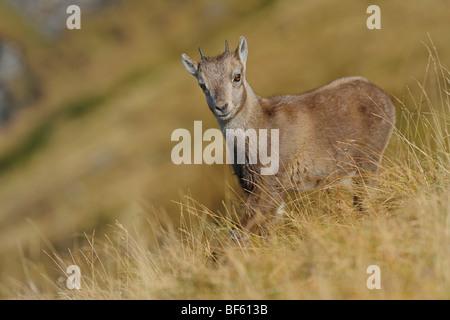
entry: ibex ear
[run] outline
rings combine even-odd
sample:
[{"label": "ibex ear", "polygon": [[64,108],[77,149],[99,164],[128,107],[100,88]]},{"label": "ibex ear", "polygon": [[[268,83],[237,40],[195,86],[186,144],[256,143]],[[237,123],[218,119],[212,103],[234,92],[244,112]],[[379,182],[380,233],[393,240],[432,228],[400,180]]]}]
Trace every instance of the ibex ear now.
[{"label": "ibex ear", "polygon": [[244,65],[245,66],[247,58],[248,53],[248,49],[247,42],[244,36],[241,35],[240,38],[239,44],[236,50],[237,53],[239,58]]},{"label": "ibex ear", "polygon": [[188,56],[184,53],[182,55],[182,62],[184,66],[188,72],[195,76],[197,76],[198,72],[198,64],[194,61]]}]

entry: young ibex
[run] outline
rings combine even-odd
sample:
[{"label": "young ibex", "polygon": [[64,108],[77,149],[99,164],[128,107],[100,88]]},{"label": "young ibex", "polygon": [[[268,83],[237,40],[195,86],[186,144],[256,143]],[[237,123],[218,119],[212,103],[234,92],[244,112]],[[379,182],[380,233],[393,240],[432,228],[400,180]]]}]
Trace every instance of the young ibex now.
[{"label": "young ibex", "polygon": [[[395,121],[395,108],[385,92],[362,77],[349,77],[338,79],[320,87],[302,94],[263,98],[254,93],[246,78],[246,64],[248,52],[247,40],[242,35],[237,49],[233,52],[229,51],[227,41],[224,53],[214,58],[205,57],[200,47],[201,60],[198,64],[186,55],[182,53],[182,61],[188,72],[195,76],[206,97],[207,103],[214,114],[224,134],[227,129],[279,129],[279,170],[273,175],[260,175],[261,163],[251,164],[247,162],[242,164],[233,163],[233,169],[245,191],[249,194],[246,211],[240,223],[240,236],[246,238],[242,233],[256,233],[267,218],[279,208],[285,191],[295,187],[303,190],[353,177],[356,182],[368,184],[370,175],[378,171],[382,156],[392,132]],[[355,205],[359,204],[355,195]],[[248,155],[247,147],[244,153]]]}]

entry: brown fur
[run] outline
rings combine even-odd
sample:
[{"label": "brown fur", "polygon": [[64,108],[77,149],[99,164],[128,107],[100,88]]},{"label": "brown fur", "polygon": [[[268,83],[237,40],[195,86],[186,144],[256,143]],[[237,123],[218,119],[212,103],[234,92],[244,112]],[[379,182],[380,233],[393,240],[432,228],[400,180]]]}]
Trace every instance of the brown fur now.
[{"label": "brown fur", "polygon": [[[233,169],[245,191],[249,193],[249,197],[246,212],[240,223],[243,230],[249,232],[255,232],[282,202],[284,192],[292,188],[306,189],[334,182],[338,179],[352,177],[356,180],[367,182],[367,173],[377,173],[384,152],[392,132],[395,121],[395,109],[390,99],[383,90],[361,77],[342,78],[302,94],[263,98],[255,94],[245,78],[245,68],[247,53],[247,44],[245,38],[241,37],[239,46],[234,53],[225,53],[215,58],[204,58],[195,68],[195,62],[183,54],[183,59],[186,69],[209,88],[206,93],[208,105],[215,114],[222,129],[279,129],[279,170],[275,175],[267,176],[259,175],[261,164],[234,164]],[[232,80],[236,72],[241,72],[242,81],[237,84]],[[215,109],[217,105],[222,106],[227,103],[225,110]]]}]

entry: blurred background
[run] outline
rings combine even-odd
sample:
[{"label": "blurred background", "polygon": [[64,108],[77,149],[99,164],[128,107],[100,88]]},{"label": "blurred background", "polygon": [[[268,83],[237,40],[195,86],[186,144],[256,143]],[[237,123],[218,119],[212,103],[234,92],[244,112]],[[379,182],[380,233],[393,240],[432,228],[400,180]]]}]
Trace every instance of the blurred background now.
[{"label": "blurred background", "polygon": [[[28,271],[23,266],[24,258],[45,266],[52,263],[43,252],[47,247],[66,252],[85,233],[101,234],[117,220],[131,226],[143,216],[157,213],[176,222],[179,218],[179,202],[187,194],[214,211],[221,210],[223,200],[232,198],[233,190],[240,190],[228,165],[173,165],[169,154],[176,143],[170,140],[172,130],[185,128],[192,132],[194,120],[203,120],[203,130],[218,127],[194,78],[185,71],[179,55],[184,52],[195,59],[200,58],[196,47],[201,46],[206,55],[214,56],[223,52],[225,39],[233,50],[236,46],[240,35],[245,35],[249,46],[247,78],[255,91],[262,96],[300,93],[343,76],[360,75],[379,85],[392,97],[403,99],[408,92],[408,86],[421,80],[427,65],[429,36],[436,47],[444,66],[450,64],[450,4],[449,0],[377,1],[381,9],[381,30],[368,30],[366,8],[373,2],[360,0],[344,1],[293,0],[289,1],[254,0],[247,1],[113,0],[5,0],[0,2],[0,286],[11,279],[22,279]],[[81,7],[81,30],[66,29],[67,7],[73,3]]]}]

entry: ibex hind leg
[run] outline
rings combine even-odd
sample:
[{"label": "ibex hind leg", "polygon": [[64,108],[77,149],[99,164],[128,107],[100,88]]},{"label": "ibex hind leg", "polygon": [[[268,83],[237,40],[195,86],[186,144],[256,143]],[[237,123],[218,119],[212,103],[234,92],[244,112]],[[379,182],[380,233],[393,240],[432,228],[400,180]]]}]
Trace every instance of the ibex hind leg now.
[{"label": "ibex hind leg", "polygon": [[362,212],[364,208],[362,198],[367,197],[369,189],[375,187],[378,182],[376,178],[380,168],[380,160],[377,161],[366,161],[360,165],[356,173],[352,179],[355,186],[355,194],[353,198],[353,206],[358,210]]}]

